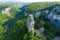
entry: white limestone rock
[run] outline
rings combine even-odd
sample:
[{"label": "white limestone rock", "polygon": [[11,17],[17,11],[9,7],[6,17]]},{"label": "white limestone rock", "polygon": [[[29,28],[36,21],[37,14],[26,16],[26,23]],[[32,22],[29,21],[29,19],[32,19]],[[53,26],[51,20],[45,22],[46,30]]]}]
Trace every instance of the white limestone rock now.
[{"label": "white limestone rock", "polygon": [[33,15],[29,15],[29,19],[28,17],[26,25],[28,29],[28,33],[33,32],[34,35],[34,20]]},{"label": "white limestone rock", "polygon": [[38,18],[41,14],[40,10],[39,12],[36,12],[35,14],[35,18]]}]

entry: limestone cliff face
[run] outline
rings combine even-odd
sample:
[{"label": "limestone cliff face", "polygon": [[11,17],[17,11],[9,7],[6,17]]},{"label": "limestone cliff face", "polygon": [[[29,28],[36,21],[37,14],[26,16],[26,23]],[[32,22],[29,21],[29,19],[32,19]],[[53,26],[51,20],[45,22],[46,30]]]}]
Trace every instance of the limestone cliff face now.
[{"label": "limestone cliff face", "polygon": [[32,14],[30,14],[27,20],[27,21],[26,25],[28,29],[28,33],[33,32],[34,35],[34,19]]},{"label": "limestone cliff face", "polygon": [[40,27],[42,28],[36,29],[35,28],[36,36],[42,37],[46,36],[44,34],[44,27]]},{"label": "limestone cliff face", "polygon": [[39,11],[35,13],[35,18],[38,18],[41,14],[41,12]]},{"label": "limestone cliff face", "polygon": [[60,27],[60,6],[55,6],[57,7],[54,7],[48,16],[47,16],[51,23],[56,26],[59,27]]},{"label": "limestone cliff face", "polygon": [[6,10],[2,10],[2,14],[6,14],[7,16],[11,16],[10,12],[8,11],[12,8],[9,7],[7,8],[4,9]]},{"label": "limestone cliff face", "polygon": [[[60,27],[60,6],[58,4],[56,7],[55,5],[52,9],[51,7],[51,10],[45,9],[47,10],[38,11],[34,13],[33,14],[35,18],[37,18],[42,15],[44,16],[49,20],[50,20],[51,23],[55,26]],[[29,13],[25,12],[26,17]]]},{"label": "limestone cliff face", "polygon": [[57,36],[56,35],[55,40],[60,40],[60,35],[59,37]]},{"label": "limestone cliff face", "polygon": [[[54,6],[51,10],[45,9],[47,10],[37,11],[33,13],[32,14],[34,18],[32,18],[32,19],[37,18],[42,15],[46,18],[55,26],[59,28],[60,28],[60,6],[58,5],[59,6]],[[45,37],[44,32],[44,26],[43,28],[41,27],[38,29],[34,29],[34,31],[35,31],[37,36],[41,37]],[[29,18],[27,22],[27,27],[29,32],[31,32],[32,28],[34,28],[34,22],[30,20],[31,18]],[[25,12],[25,16],[28,16],[30,13],[29,12]],[[33,23],[33,27],[32,25]]]}]

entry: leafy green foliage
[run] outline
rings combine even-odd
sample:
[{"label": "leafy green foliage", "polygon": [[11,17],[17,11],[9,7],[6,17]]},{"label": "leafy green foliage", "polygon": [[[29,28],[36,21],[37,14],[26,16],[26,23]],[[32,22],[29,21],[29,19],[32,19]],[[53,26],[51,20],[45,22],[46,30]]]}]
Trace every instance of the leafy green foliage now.
[{"label": "leafy green foliage", "polygon": [[4,29],[0,24],[0,35],[3,33]]},{"label": "leafy green foliage", "polygon": [[12,5],[10,4],[0,4],[0,14],[1,12],[1,11],[10,6]]},{"label": "leafy green foliage", "polygon": [[[19,12],[19,9],[16,7],[12,7],[12,10],[11,8],[10,12],[12,15],[13,17],[14,15],[14,18],[10,18],[6,16],[8,15],[0,14],[0,40],[54,40],[54,37],[58,34],[59,36],[60,32],[59,29],[60,31],[60,29],[54,28],[56,27],[52,25],[49,20],[44,17],[45,16],[40,16],[40,17],[36,19],[34,17],[35,23],[35,28],[37,28],[37,29],[41,27],[44,27],[45,28],[44,33],[47,38],[39,37],[35,35],[34,36],[31,32],[29,35],[26,25],[26,21],[27,17],[24,16],[24,12],[23,11]],[[45,3],[35,3],[28,5],[27,6],[26,10],[24,11],[30,12],[34,12],[44,9],[48,7],[50,7],[56,4],[54,3],[47,3],[43,2]],[[7,26],[7,27],[6,31],[7,30],[4,34],[4,29],[5,31],[4,27]],[[1,10],[5,8],[4,6]],[[6,24],[4,26],[1,24]],[[18,12],[20,13],[17,13]]]},{"label": "leafy green foliage", "polygon": [[4,14],[0,13],[0,21],[4,22],[8,20],[8,16]]},{"label": "leafy green foliage", "polygon": [[7,33],[6,35],[5,33],[5,37],[4,40],[38,40],[40,39],[32,34],[33,33],[28,34],[28,32],[27,28],[25,24],[25,21],[23,20],[17,20],[14,24],[14,25]]},{"label": "leafy green foliage", "polygon": [[10,9],[10,13],[13,17],[17,14],[16,13],[20,11],[18,7],[14,6]]},{"label": "leafy green foliage", "polygon": [[50,7],[54,5],[55,5],[55,3],[51,3],[45,2],[41,2],[39,3],[35,3],[28,5],[27,6],[26,11],[29,12],[34,12],[39,11],[48,7]]}]

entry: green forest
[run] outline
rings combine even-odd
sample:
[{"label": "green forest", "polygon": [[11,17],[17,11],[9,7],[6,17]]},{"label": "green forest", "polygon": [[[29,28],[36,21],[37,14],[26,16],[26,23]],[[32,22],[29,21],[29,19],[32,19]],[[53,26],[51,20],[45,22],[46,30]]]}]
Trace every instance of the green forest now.
[{"label": "green forest", "polygon": [[[0,4],[0,40],[55,40],[55,36],[60,36],[60,26],[58,29],[58,27],[53,25],[47,18],[44,17],[48,15],[49,15],[53,7],[57,6],[58,4],[60,7],[60,2],[39,2],[35,3],[27,4],[25,6],[23,3],[23,7],[20,3],[19,6],[16,4]],[[44,35],[46,36],[40,37],[36,35],[38,34],[36,34],[34,29],[34,31],[34,36],[32,32],[30,33],[28,33],[28,29],[26,25],[27,19],[29,16],[28,15],[26,16],[25,17],[25,12],[27,12],[29,14],[29,13],[34,15],[36,12],[46,10],[46,9],[49,10],[48,14],[43,14],[45,12],[43,12],[42,11],[42,15],[37,18],[34,17],[34,23],[35,21],[34,28],[35,29],[38,29],[42,27],[44,27]],[[5,14],[1,13],[1,11],[7,9],[5,8],[11,7],[12,5],[12,7],[9,11],[11,15],[12,16],[8,16]],[[57,12],[56,14],[60,15],[60,13]],[[57,21],[56,19],[55,21]],[[15,7],[15,5],[16,5],[16,6]],[[21,6],[22,6],[22,7],[21,8]]]}]

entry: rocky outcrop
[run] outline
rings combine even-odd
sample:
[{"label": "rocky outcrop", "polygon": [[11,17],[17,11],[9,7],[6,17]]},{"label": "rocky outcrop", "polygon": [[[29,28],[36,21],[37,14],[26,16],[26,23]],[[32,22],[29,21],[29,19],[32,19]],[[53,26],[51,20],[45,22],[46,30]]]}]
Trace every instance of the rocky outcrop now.
[{"label": "rocky outcrop", "polygon": [[40,27],[42,28],[36,29],[35,28],[36,36],[42,37],[46,36],[44,34],[44,27]]},{"label": "rocky outcrop", "polygon": [[27,22],[26,25],[28,29],[28,33],[32,32],[34,36],[34,19],[32,14],[30,14],[28,20],[27,18]]},{"label": "rocky outcrop", "polygon": [[11,16],[10,12],[8,11],[12,8],[10,7],[6,8],[4,9],[6,10],[2,10],[2,14],[6,14],[7,16]]},{"label": "rocky outcrop", "polygon": [[[54,7],[48,16],[47,16],[50,21],[54,26],[59,27],[60,27],[60,15],[58,15],[58,11],[60,14],[60,6],[55,6],[57,7]],[[56,11],[55,12],[55,10],[56,10]]]},{"label": "rocky outcrop", "polygon": [[[60,6],[58,5],[57,5],[52,8],[50,9],[52,10],[45,9],[47,10],[38,11],[34,13],[33,14],[35,18],[37,18],[42,15],[45,16],[49,21],[50,19],[50,21],[54,26],[59,27],[60,27]],[[26,11],[25,15],[27,16],[28,14]]]},{"label": "rocky outcrop", "polygon": [[[35,18],[37,18],[42,15],[50,21],[54,26],[58,28],[59,27],[60,29],[60,15],[58,15],[58,11],[60,13],[60,6],[54,6],[51,10],[45,9],[47,10],[38,11],[34,13],[33,14]],[[42,37],[44,37],[44,28],[38,28],[40,29],[35,29],[35,31],[37,35],[37,36]],[[27,12],[25,12],[25,16],[28,16],[30,14]],[[55,11],[56,9],[57,11]]]},{"label": "rocky outcrop", "polygon": [[55,39],[56,40],[60,40],[60,36],[56,36]]},{"label": "rocky outcrop", "polygon": [[40,10],[39,12],[36,12],[35,14],[35,18],[38,18],[41,14]]}]

